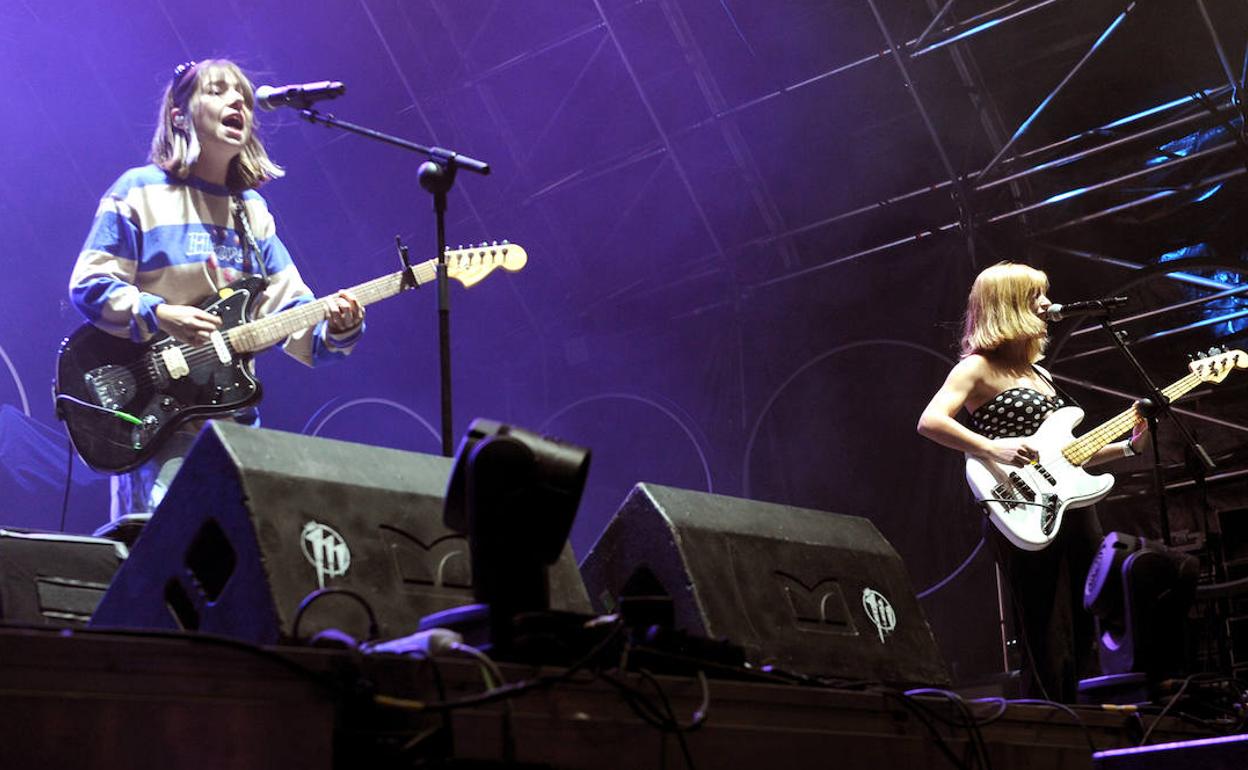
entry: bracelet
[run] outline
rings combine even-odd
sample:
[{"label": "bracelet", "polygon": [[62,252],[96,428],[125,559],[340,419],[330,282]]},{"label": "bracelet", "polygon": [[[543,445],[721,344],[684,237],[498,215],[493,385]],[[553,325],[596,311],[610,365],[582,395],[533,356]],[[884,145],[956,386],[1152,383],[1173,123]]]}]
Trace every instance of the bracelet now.
[{"label": "bracelet", "polygon": [[1123,443],[1123,457],[1127,458],[1139,455],[1140,453],[1133,446],[1130,439],[1129,439]]}]

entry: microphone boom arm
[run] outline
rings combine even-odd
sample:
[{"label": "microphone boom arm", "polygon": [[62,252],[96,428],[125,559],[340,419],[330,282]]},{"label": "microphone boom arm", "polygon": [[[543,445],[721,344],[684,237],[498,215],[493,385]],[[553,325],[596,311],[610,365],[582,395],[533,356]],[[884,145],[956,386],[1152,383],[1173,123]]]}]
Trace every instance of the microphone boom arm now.
[{"label": "microphone boom arm", "polygon": [[332,115],[322,113],[307,107],[298,110],[300,116],[311,123],[337,128],[378,141],[425,155],[431,159],[446,166],[459,168],[483,175],[491,173],[489,163],[444,148],[426,146],[409,141],[362,126],[338,119]]}]

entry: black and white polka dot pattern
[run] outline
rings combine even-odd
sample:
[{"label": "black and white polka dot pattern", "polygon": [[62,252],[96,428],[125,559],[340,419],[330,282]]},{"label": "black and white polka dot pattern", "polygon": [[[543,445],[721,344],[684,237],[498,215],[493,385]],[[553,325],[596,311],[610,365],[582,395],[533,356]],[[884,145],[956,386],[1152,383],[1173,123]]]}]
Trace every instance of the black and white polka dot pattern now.
[{"label": "black and white polka dot pattern", "polygon": [[973,430],[991,439],[1029,436],[1035,433],[1041,424],[1053,411],[1067,405],[1061,395],[1049,396],[1027,387],[1015,387],[1000,393],[992,400],[980,406],[971,416],[971,426]]}]

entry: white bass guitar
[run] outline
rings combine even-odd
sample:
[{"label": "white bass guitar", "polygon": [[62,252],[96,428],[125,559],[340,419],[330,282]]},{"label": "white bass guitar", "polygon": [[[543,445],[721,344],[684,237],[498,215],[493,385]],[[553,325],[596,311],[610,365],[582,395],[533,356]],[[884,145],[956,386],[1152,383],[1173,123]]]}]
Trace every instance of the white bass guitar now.
[{"label": "white bass guitar", "polygon": [[[1038,458],[1027,466],[1017,467],[966,455],[966,478],[975,497],[986,510],[992,522],[1011,543],[1024,550],[1038,551],[1049,545],[1058,534],[1065,509],[1092,505],[1106,496],[1115,482],[1110,474],[1091,475],[1081,467],[1106,445],[1131,431],[1137,418],[1133,406],[1076,439],[1072,432],[1086,415],[1081,408],[1070,406],[1052,412],[1027,443],[1038,451]],[[1248,368],[1248,354],[1241,350],[1227,351],[1211,350],[1206,356],[1190,363],[1188,375],[1162,390],[1167,400],[1172,403],[1201,383],[1220,383],[1236,368]]]}]

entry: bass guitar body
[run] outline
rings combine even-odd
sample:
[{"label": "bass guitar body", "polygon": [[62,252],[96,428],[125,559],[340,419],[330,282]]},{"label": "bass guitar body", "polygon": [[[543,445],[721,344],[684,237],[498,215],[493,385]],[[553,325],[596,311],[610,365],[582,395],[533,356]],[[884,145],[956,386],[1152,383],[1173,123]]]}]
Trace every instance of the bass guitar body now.
[{"label": "bass guitar body", "polygon": [[1020,549],[1034,551],[1044,549],[1057,536],[1066,510],[1094,504],[1108,494],[1115,481],[1110,474],[1090,475],[1081,465],[1073,464],[1062,452],[1073,440],[1073,430],[1083,419],[1084,411],[1077,407],[1062,407],[1045,419],[1038,431],[1027,439],[1027,443],[1038,451],[1038,460],[1019,468],[967,455],[966,477],[973,494],[986,510],[992,522],[1007,539]]}]

